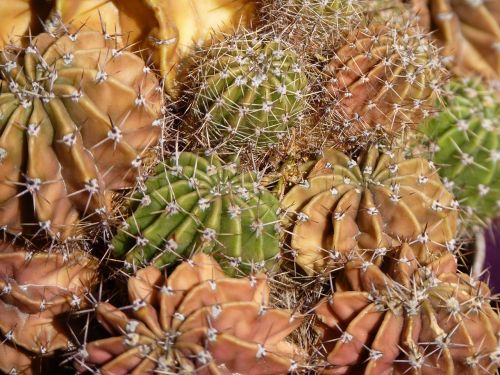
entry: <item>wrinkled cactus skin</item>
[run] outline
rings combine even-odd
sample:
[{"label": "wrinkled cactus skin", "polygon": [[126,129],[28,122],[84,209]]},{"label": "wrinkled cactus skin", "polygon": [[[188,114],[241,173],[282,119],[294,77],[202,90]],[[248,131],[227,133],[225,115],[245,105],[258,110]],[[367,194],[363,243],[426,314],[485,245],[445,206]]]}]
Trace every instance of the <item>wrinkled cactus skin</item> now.
[{"label": "wrinkled cactus skin", "polygon": [[206,148],[234,152],[244,148],[267,151],[287,134],[289,128],[294,126],[305,107],[305,97],[307,86],[307,79],[298,57],[283,41],[260,39],[253,33],[234,37],[212,46],[200,54],[200,60],[191,75],[196,87],[192,90],[195,94],[192,106],[192,111],[201,141]]},{"label": "wrinkled cactus skin", "polygon": [[427,36],[409,21],[402,25],[389,23],[381,25],[376,22],[372,25],[354,30],[347,38],[340,48],[336,49],[334,56],[326,66],[325,71],[329,80],[325,82],[325,87],[332,99],[328,109],[336,124],[333,130],[336,137],[340,137],[347,146],[355,147],[377,139],[391,140],[402,131],[415,128],[429,113],[439,92],[442,81],[442,69],[437,50],[428,40]]},{"label": "wrinkled cactus skin", "polygon": [[0,136],[0,225],[10,233],[39,234],[66,237],[73,233],[80,218],[96,219],[109,208],[109,191],[133,186],[141,164],[141,158],[147,147],[153,146],[160,135],[161,121],[157,119],[160,113],[162,96],[155,77],[144,64],[140,57],[121,49],[113,38],[97,32],[83,31],[74,34],[57,35],[46,33],[40,34],[24,49],[10,49],[1,53]]},{"label": "wrinkled cactus skin", "polygon": [[363,253],[364,249],[378,249],[381,254],[405,240],[421,249],[439,252],[454,248],[457,217],[453,195],[447,191],[429,162],[419,158],[405,160],[399,153],[389,151],[382,153],[372,146],[356,160],[336,150],[328,150],[312,169],[305,180],[293,187],[285,196],[280,207],[291,215],[293,227],[290,244],[294,260],[308,273],[324,271],[328,263],[348,256],[352,253]]},{"label": "wrinkled cactus skin", "polygon": [[279,229],[277,214],[280,205],[274,196],[263,188],[258,177],[254,172],[240,174],[237,163],[225,163],[216,155],[204,158],[188,152],[182,152],[172,157],[167,163],[158,165],[154,175],[146,180],[144,193],[138,195],[135,212],[127,220],[113,240],[114,255],[120,257],[126,255],[126,260],[130,263],[141,265],[151,263],[157,266],[168,265],[198,249],[215,254],[224,264],[239,265],[243,270],[267,261],[270,265],[279,251]]},{"label": "wrinkled cactus skin", "polygon": [[98,261],[80,251],[76,251],[69,255],[56,252],[50,253],[34,253],[6,244],[0,244],[0,330],[1,334],[0,353],[4,353],[0,358],[0,369],[7,373],[14,371],[25,374],[36,373],[37,369],[31,361],[33,357],[50,354],[59,349],[70,349],[74,347],[73,338],[68,328],[57,319],[63,314],[87,306],[85,296],[96,282]]},{"label": "wrinkled cactus skin", "polygon": [[96,311],[99,322],[114,336],[89,343],[75,363],[78,370],[83,371],[87,368],[98,369],[102,375],[133,373],[141,374],[154,373],[200,373],[216,375],[233,373],[248,374],[283,374],[297,365],[292,361],[296,348],[283,339],[301,323],[300,318],[294,316],[288,311],[268,307],[269,291],[266,277],[262,274],[241,279],[227,278],[214,259],[201,253],[180,265],[167,279],[158,268],[150,267],[141,269],[128,281],[128,291],[132,309],[122,310],[104,302],[97,305]]},{"label": "wrinkled cactus skin", "polygon": [[500,208],[500,150],[500,102],[493,92],[474,80],[455,81],[450,83],[444,103],[444,110],[422,125],[422,131],[430,140],[430,150],[433,160],[439,168],[439,173],[454,193],[472,223],[482,222],[487,223],[496,216]]},{"label": "wrinkled cactus skin", "polygon": [[500,80],[500,3],[495,0],[407,0],[413,7],[415,13],[419,18],[419,23],[427,30],[432,31],[432,36],[441,42],[444,48],[442,52],[456,72],[460,74],[471,74],[478,75],[491,80]]},{"label": "wrinkled cactus skin", "polygon": [[498,356],[500,317],[489,303],[495,300],[485,283],[471,279],[468,275],[458,272],[456,261],[451,253],[446,253],[424,266],[417,259],[410,245],[405,244],[392,252],[381,266],[362,260],[353,260],[346,265],[341,276],[337,278],[335,294],[321,301],[314,310],[319,319],[318,330],[322,332],[328,365],[324,374],[417,374],[465,374],[469,375],[494,374],[499,365]]}]

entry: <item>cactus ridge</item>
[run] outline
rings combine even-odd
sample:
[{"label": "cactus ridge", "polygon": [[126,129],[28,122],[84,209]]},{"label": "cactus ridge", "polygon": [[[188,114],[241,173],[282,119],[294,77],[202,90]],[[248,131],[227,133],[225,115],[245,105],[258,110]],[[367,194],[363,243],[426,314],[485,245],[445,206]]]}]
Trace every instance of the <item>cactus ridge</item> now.
[{"label": "cactus ridge", "polygon": [[72,34],[44,33],[31,40],[29,47],[2,51],[0,55],[1,90],[0,102],[0,225],[9,232],[16,233],[23,232],[65,237],[74,232],[78,219],[105,215],[109,205],[108,191],[130,187],[134,184],[146,149],[155,143],[160,134],[161,122],[158,118],[162,99],[157,80],[139,57],[117,46],[113,37],[89,30]]},{"label": "cactus ridge", "polygon": [[198,248],[216,254],[224,264],[249,268],[261,265],[273,260],[279,252],[279,221],[277,215],[278,201],[260,185],[259,178],[255,172],[239,173],[237,162],[224,163],[218,156],[214,155],[205,158],[189,152],[180,152],[164,163],[158,165],[153,175],[146,179],[143,193],[136,195],[135,211],[126,221],[113,240],[113,254],[118,257],[125,257],[128,263],[141,265],[150,263],[159,266],[167,265],[190,254]]}]

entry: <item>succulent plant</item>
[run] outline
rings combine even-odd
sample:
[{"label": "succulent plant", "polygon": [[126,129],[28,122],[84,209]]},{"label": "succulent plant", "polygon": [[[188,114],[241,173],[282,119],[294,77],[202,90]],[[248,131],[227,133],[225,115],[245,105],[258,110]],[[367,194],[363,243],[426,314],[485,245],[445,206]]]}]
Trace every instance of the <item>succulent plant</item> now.
[{"label": "succulent plant", "polygon": [[271,265],[279,252],[279,222],[277,215],[279,204],[275,197],[261,186],[259,178],[254,172],[239,173],[237,162],[225,163],[216,154],[206,158],[187,152],[180,152],[165,163],[158,165],[153,176],[145,181],[145,190],[136,197],[136,210],[126,221],[113,240],[113,254],[118,257],[126,256],[128,263],[139,265],[151,263],[157,266],[167,265],[189,255],[198,249],[215,254],[224,264],[237,265],[246,270],[264,263]]},{"label": "succulent plant", "polygon": [[381,266],[359,259],[348,262],[341,277],[336,279],[336,291],[332,296],[321,301],[314,310],[321,323],[317,326],[324,340],[323,344],[328,364],[325,373],[340,374],[461,374],[494,374],[499,365],[498,352],[500,325],[500,317],[490,304],[495,299],[485,284],[457,271],[457,265],[452,253],[446,253],[425,266],[420,264],[411,246],[405,244],[394,250]]},{"label": "succulent plant", "polygon": [[305,107],[305,96],[308,84],[299,56],[285,43],[279,40],[269,40],[254,33],[245,33],[228,39],[213,45],[198,55],[200,59],[191,74],[191,80],[195,86],[191,91],[195,93],[191,110],[195,120],[193,125],[203,146],[210,149],[235,152],[243,148],[250,148],[254,154],[260,151],[266,152],[295,125]]},{"label": "succulent plant", "polygon": [[162,123],[159,119],[162,97],[156,77],[138,56],[121,49],[111,37],[90,31],[82,31],[75,34],[54,35],[46,33],[38,35],[25,49],[4,50],[0,55],[1,90],[0,99],[0,226],[12,233],[37,234],[66,237],[73,233],[79,218],[99,218],[109,205],[110,191],[134,186],[143,155],[159,138]]},{"label": "succulent plant", "polygon": [[0,369],[7,373],[29,373],[33,370],[31,366],[31,357],[49,354],[60,349],[70,349],[74,346],[69,330],[58,319],[61,314],[84,307],[86,303],[85,296],[95,283],[97,274],[97,260],[78,250],[69,255],[62,253],[33,253],[24,249],[1,243],[0,260],[0,334],[1,339],[0,349],[5,355],[0,356]]},{"label": "succulent plant", "polygon": [[475,73],[489,79],[500,80],[500,7],[497,1],[483,0],[407,0],[413,7],[420,20],[420,24],[428,30],[434,32],[431,34],[443,44],[443,54],[452,59],[451,64],[460,73]]},{"label": "succulent plant", "polygon": [[396,246],[403,242],[409,242],[418,249],[436,252],[448,251],[454,247],[457,217],[454,199],[441,182],[439,176],[428,161],[418,158],[405,160],[399,152],[380,152],[372,146],[356,160],[336,150],[328,150],[312,169],[304,180],[290,189],[281,202],[281,207],[291,215],[291,253],[295,261],[308,273],[324,271],[330,262],[343,260],[356,252],[361,256],[366,249],[377,250],[381,256],[389,248]]},{"label": "succulent plant", "polygon": [[114,336],[86,344],[76,360],[76,367],[81,371],[94,368],[104,374],[131,373],[192,373],[221,374],[231,373],[252,374],[272,374],[285,373],[298,365],[293,361],[295,346],[285,341],[285,337],[301,323],[301,319],[290,312],[269,307],[269,291],[266,277],[261,274],[242,279],[227,278],[212,256],[197,254],[190,260],[181,264],[168,278],[163,276],[161,271],[154,267],[149,267],[139,270],[135,276],[129,279],[128,290],[131,308],[125,310],[104,302],[98,304],[96,308],[98,320]]},{"label": "succulent plant", "polygon": [[324,86],[327,92],[327,102],[328,124],[333,123],[330,137],[334,137],[346,148],[358,147],[372,141],[380,139],[390,141],[402,131],[414,128],[428,115],[440,90],[443,81],[441,64],[437,50],[428,40],[428,36],[421,31],[408,19],[405,24],[385,23],[374,22],[368,26],[356,29],[348,35],[341,48],[335,48],[334,56],[326,65],[325,72],[328,79]]},{"label": "succulent plant", "polygon": [[430,150],[433,160],[439,168],[439,173],[471,218],[485,222],[495,217],[500,210],[500,188],[497,183],[500,179],[500,102],[493,91],[489,90],[476,80],[455,80],[449,84],[447,93],[444,97],[444,111],[438,114],[424,123],[421,129],[430,140]]}]

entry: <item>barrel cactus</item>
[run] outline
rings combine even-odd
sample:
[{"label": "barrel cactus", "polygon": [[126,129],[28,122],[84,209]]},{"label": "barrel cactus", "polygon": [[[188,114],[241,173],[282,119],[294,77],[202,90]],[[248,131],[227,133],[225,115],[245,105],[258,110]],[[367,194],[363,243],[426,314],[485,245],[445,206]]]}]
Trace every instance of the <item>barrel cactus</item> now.
[{"label": "barrel cactus", "polygon": [[128,263],[139,265],[151,263],[157,266],[167,265],[189,255],[198,249],[215,254],[227,266],[239,266],[243,270],[266,264],[271,265],[279,251],[279,229],[277,213],[280,205],[274,196],[262,187],[258,176],[253,172],[239,173],[237,162],[225,163],[216,154],[205,158],[188,152],[182,152],[156,167],[155,174],[145,181],[145,191],[136,196],[135,211],[126,221],[113,240],[113,254],[117,257],[125,256]]},{"label": "barrel cactus", "polygon": [[106,302],[99,303],[96,308],[97,318],[113,337],[87,343],[76,358],[75,365],[81,373],[88,369],[104,374],[133,373],[137,374],[156,373],[182,374],[203,373],[216,375],[229,373],[252,374],[283,374],[298,368],[293,359],[297,349],[284,339],[301,323],[301,319],[289,311],[269,308],[269,287],[265,276],[261,274],[249,278],[237,279],[227,277],[213,258],[204,254],[197,254],[191,260],[181,263],[167,279],[156,267],[149,267],[139,270],[135,276],[129,279],[128,290],[131,308],[118,308]]},{"label": "barrel cactus", "polygon": [[496,0],[407,0],[413,7],[415,12],[420,19],[420,23],[426,30],[431,31],[434,38],[438,39],[443,46],[443,53],[459,73],[474,73],[493,80],[500,80],[500,5]]},{"label": "barrel cactus", "polygon": [[163,123],[159,119],[162,100],[161,90],[157,90],[158,82],[154,75],[139,57],[124,50],[108,35],[90,31],[82,31],[77,33],[59,35],[44,33],[32,39],[29,47],[8,49],[0,53],[0,204],[0,226],[11,233],[38,234],[66,237],[74,233],[79,218],[96,219],[109,207],[110,191],[134,186],[146,148],[157,142]]},{"label": "barrel cactus", "polygon": [[191,73],[191,81],[194,82],[192,111],[197,137],[205,147],[220,152],[234,152],[244,148],[250,148],[254,154],[267,151],[296,124],[300,115],[305,108],[305,96],[308,83],[298,55],[285,42],[278,40],[268,40],[253,33],[245,33],[213,45],[199,54],[196,66]]},{"label": "barrel cactus", "polygon": [[388,142],[405,130],[413,129],[428,115],[441,88],[442,80],[442,67],[437,50],[429,41],[427,35],[423,33],[410,20],[402,25],[388,22],[383,24],[376,22],[369,26],[354,30],[340,48],[335,48],[334,56],[325,67],[327,80],[324,85],[327,92],[327,109],[330,114],[328,124],[333,124],[332,135],[347,148],[380,139]]},{"label": "barrel cactus", "polygon": [[336,150],[328,150],[312,169],[304,180],[290,189],[281,202],[282,209],[288,212],[291,219],[291,252],[296,262],[308,273],[324,271],[329,263],[343,261],[353,254],[362,255],[365,251],[371,256],[373,250],[382,257],[387,249],[398,245],[403,241],[409,242],[420,250],[442,252],[454,249],[457,217],[456,203],[441,181],[436,171],[428,161],[418,158],[405,160],[398,152],[380,152],[372,146],[356,160]]},{"label": "barrel cactus", "polygon": [[1,244],[0,259],[0,313],[2,317],[0,321],[0,353],[6,353],[0,357],[0,370],[10,374],[17,373],[25,374],[38,371],[32,367],[31,357],[51,354],[58,349],[72,349],[74,345],[70,331],[58,321],[59,315],[85,307],[86,303],[85,295],[89,292],[96,280],[98,263],[95,259],[80,251],[76,251],[69,255],[56,252],[50,253],[34,253],[5,244]]},{"label": "barrel cactus", "polygon": [[447,253],[425,266],[420,264],[410,245],[406,244],[393,251],[381,267],[363,260],[354,260],[348,263],[336,283],[335,294],[321,301],[314,311],[319,319],[318,329],[324,340],[325,356],[328,363],[326,372],[337,374],[461,374],[494,374],[499,366],[498,355],[500,317],[491,305],[496,299],[485,284],[457,271],[456,261],[451,253]]},{"label": "barrel cactus", "polygon": [[423,132],[430,140],[430,150],[432,154],[432,159],[439,168],[439,173],[452,190],[464,209],[471,223],[481,222],[486,223],[497,215],[500,209],[500,152],[500,102],[493,91],[489,90],[475,80],[456,81],[450,83],[447,94],[444,99],[444,111],[429,119],[422,127]]}]

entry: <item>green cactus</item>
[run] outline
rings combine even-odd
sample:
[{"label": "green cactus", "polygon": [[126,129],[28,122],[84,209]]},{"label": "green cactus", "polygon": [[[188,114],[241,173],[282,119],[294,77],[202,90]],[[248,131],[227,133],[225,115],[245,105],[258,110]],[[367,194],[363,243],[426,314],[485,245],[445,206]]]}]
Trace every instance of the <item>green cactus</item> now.
[{"label": "green cactus", "polygon": [[305,97],[308,83],[304,70],[297,55],[283,41],[258,38],[253,32],[227,39],[200,52],[198,64],[191,73],[191,80],[195,86],[190,90],[195,93],[191,111],[195,119],[194,123],[197,128],[197,137],[206,148],[231,152],[243,148],[250,148],[254,152],[261,150],[267,150],[286,134],[288,129],[296,124],[305,107]]},{"label": "green cactus", "polygon": [[189,256],[196,248],[212,253],[219,258],[222,264],[229,264],[247,270],[255,266],[270,265],[279,251],[279,221],[277,215],[279,204],[272,194],[260,186],[258,176],[252,172],[241,174],[237,172],[238,162],[224,163],[216,154],[206,158],[187,152],[181,152],[170,160],[157,166],[154,175],[145,181],[143,191],[136,196],[135,211],[126,221],[112,242],[115,256],[125,258],[127,262],[138,265],[150,263],[159,266],[168,265],[184,256]]},{"label": "green cactus", "polygon": [[499,211],[500,195],[500,187],[497,183],[500,179],[500,102],[493,93],[474,80],[451,81],[444,102],[446,109],[433,118],[428,120],[422,127],[423,133],[431,139],[430,150],[433,155],[433,161],[440,167],[439,172],[455,195],[469,217],[474,221],[487,222],[489,218],[494,218]]}]

